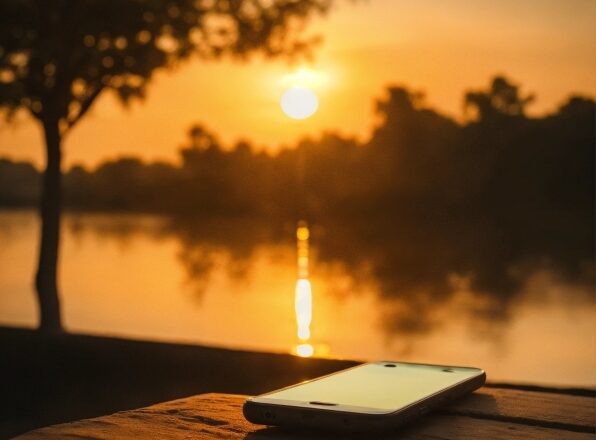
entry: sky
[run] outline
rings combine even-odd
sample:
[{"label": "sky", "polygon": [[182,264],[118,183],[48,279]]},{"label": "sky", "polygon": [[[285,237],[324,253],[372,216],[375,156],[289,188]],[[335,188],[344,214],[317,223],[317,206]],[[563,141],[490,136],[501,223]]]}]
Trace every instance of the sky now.
[{"label": "sky", "polygon": [[[324,42],[314,51],[314,61],[291,64],[286,60],[265,60],[257,58],[245,63],[229,60],[210,62],[191,60],[170,71],[160,71],[149,86],[146,99],[123,108],[112,94],[104,93],[86,116],[63,141],[65,167],[78,163],[93,166],[106,159],[135,155],[147,160],[178,161],[178,150],[185,141],[188,128],[198,122],[216,134],[226,146],[231,146],[240,139],[247,139],[257,148],[274,152],[306,136],[317,137],[324,131],[332,131],[366,140],[378,120],[374,110],[374,100],[383,98],[387,85],[402,85],[425,93],[427,105],[455,118],[462,118],[464,91],[486,87],[494,74],[504,74],[522,86],[522,91],[535,93],[538,99],[529,109],[531,114],[538,115],[554,111],[572,93],[595,97],[596,87],[596,2],[589,0],[488,0],[412,1],[392,0],[339,0],[326,17],[316,18],[309,23],[306,32],[321,35]],[[0,121],[0,157],[32,161],[40,167],[45,163],[42,133],[38,124],[23,112],[13,122]],[[278,102],[284,91],[293,84],[309,86],[319,96],[319,110],[311,117],[301,121],[291,120],[282,111]]]}]

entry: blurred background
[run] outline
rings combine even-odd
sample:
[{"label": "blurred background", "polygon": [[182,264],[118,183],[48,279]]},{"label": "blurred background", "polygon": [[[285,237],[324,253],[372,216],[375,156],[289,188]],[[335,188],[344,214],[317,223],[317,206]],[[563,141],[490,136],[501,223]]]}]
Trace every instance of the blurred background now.
[{"label": "blurred background", "polygon": [[[5,349],[4,368],[27,382],[53,362],[65,376],[57,387],[42,385],[57,379],[41,379],[25,393],[18,379],[13,391],[23,399],[3,426],[17,433],[15,418],[35,420],[24,428],[120,408],[115,404],[49,416],[44,401],[57,398],[68,382],[72,388],[103,383],[80,359],[60,362],[62,350],[73,353],[69,333],[122,339],[205,346],[291,355],[278,365],[295,365],[296,379],[310,372],[298,357],[362,360],[386,359],[483,367],[492,382],[593,389],[596,385],[596,316],[594,289],[594,170],[596,70],[596,3],[589,1],[388,1],[305,1],[47,2],[9,0],[0,7],[0,133],[0,331]],[[317,101],[311,116],[301,118],[281,106],[287,89],[310,90]],[[201,384],[159,392],[126,407],[205,389],[209,372]],[[257,392],[236,378],[235,392]],[[186,361],[168,353],[173,371]],[[101,354],[120,359],[123,346]],[[199,366],[207,355],[193,353]],[[143,356],[160,356],[156,348]]]}]

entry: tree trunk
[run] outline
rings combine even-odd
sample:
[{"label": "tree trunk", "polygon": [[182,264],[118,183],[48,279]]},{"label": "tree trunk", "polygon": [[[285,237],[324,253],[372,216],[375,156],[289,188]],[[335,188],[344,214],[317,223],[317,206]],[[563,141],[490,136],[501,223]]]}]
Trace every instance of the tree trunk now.
[{"label": "tree trunk", "polygon": [[38,269],[35,280],[35,284],[39,303],[40,319],[39,330],[47,332],[58,332],[62,330],[60,306],[57,283],[57,271],[60,225],[61,199],[61,138],[57,119],[51,117],[43,119],[43,125],[46,147],[46,167],[43,177],[43,183],[40,208],[41,226],[41,241],[39,251]]}]

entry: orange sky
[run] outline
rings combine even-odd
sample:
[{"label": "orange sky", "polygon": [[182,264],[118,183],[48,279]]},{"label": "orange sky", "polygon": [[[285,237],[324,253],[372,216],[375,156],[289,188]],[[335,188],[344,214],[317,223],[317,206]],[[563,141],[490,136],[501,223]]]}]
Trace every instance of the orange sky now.
[{"label": "orange sky", "polygon": [[[373,99],[382,96],[386,84],[403,84],[425,92],[430,105],[456,117],[461,115],[463,94],[466,89],[484,87],[493,74],[505,73],[539,98],[531,109],[534,114],[554,110],[571,92],[595,96],[596,89],[596,3],[591,0],[514,0],[436,1],[369,0],[356,2],[342,1],[328,16],[312,22],[308,31],[322,34],[325,39],[309,68],[318,73],[312,85],[320,100],[319,112],[305,121],[290,120],[280,110],[278,100],[290,81],[287,76],[298,68],[283,61],[254,60],[246,64],[230,61],[207,63],[192,60],[174,71],[160,72],[150,86],[147,99],[124,110],[110,94],[102,95],[90,113],[71,133],[65,142],[65,164],[80,162],[92,165],[104,159],[125,155],[138,155],[144,158],[174,160],[191,123],[201,122],[214,131],[227,145],[245,137],[258,146],[275,149],[284,144],[291,144],[304,135],[315,135],[324,130],[333,130],[366,138],[374,122]],[[43,164],[43,148],[40,128],[23,113],[12,124],[0,123],[0,156],[32,160],[39,165]]]}]

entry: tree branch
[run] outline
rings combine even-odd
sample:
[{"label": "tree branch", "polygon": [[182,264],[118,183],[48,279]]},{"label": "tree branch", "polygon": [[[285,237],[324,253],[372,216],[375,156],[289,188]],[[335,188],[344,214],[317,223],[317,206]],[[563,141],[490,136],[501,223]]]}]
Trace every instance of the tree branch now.
[{"label": "tree branch", "polygon": [[66,120],[67,126],[65,131],[70,130],[88,111],[95,100],[104,88],[104,86],[100,84],[93,92],[89,94],[87,98],[82,102],[81,107],[77,115],[70,119]]}]

